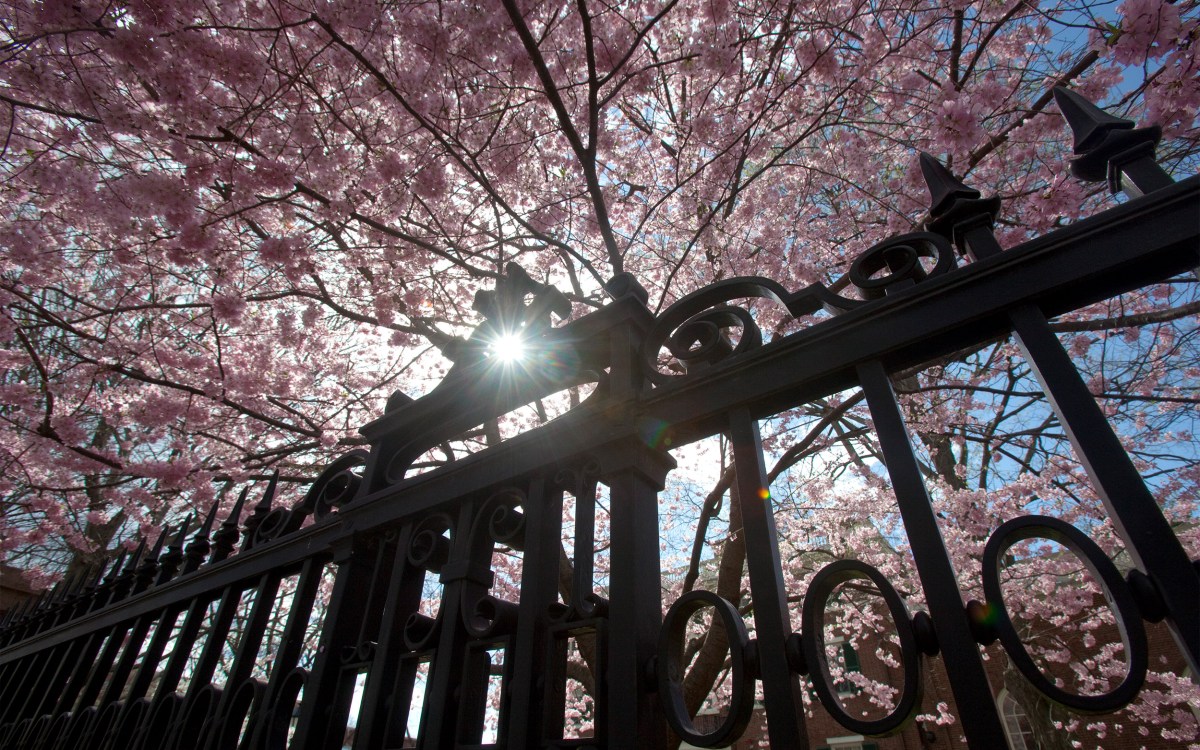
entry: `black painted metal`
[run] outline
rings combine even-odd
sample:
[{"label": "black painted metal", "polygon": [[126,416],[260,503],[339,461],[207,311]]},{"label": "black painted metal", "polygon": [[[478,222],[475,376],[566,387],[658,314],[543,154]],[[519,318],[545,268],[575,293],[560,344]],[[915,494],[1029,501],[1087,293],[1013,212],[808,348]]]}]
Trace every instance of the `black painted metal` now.
[{"label": "black painted metal", "polygon": [[[966,186],[930,157],[921,158],[932,201],[927,231],[894,237],[861,253],[846,279],[860,296],[847,298],[818,283],[794,292],[765,277],[729,279],[690,294],[655,318],[643,289],[627,274],[611,280],[609,306],[554,329],[550,317],[570,312],[563,296],[511,265],[496,289],[475,299],[486,323],[452,352],[455,366],[435,391],[416,402],[397,393],[382,417],[362,429],[372,446],[331,463],[300,503],[277,507],[274,480],[243,520],[247,490],[219,525],[215,508],[194,531],[190,520],[154,545],[63,584],[0,621],[0,748],[332,749],[352,740],[354,748],[666,748],[669,726],[698,746],[726,744],[745,729],[760,682],[772,748],[807,747],[799,675],[812,672],[816,698],[851,731],[886,737],[912,722],[919,700],[923,658],[945,658],[962,728],[972,748],[1005,747],[978,646],[999,640],[1036,690],[1080,713],[1114,711],[1137,695],[1146,671],[1144,620],[1166,620],[1195,673],[1200,673],[1200,577],[1049,326],[1047,317],[1200,267],[1200,177],[1174,183],[1152,159],[1159,132],[1107,115],[1070,92],[1057,91],[1058,103],[1076,134],[1075,175],[1138,199],[1006,251],[991,234],[1000,203]],[[890,380],[890,374],[1011,332],[1023,348],[1138,568],[1123,579],[1091,540],[1059,519],[1013,518],[996,531],[985,549],[984,601],[964,603]],[[800,633],[785,591],[758,420],[850,387],[863,389],[930,611],[914,613],[879,571],[858,561],[837,561],[818,573],[804,597]],[[1104,695],[1072,696],[1040,675],[1010,623],[996,575],[1000,557],[1015,540],[1057,540],[1078,556],[1107,590],[1128,655],[1128,677]],[[754,631],[751,638],[735,608],[708,592],[689,592],[662,615],[657,498],[674,463],[667,449],[720,432],[731,439],[747,544]],[[858,578],[873,581],[896,628],[906,678],[894,711],[876,721],[849,716],[836,696],[822,642],[825,606],[835,586]],[[734,669],[733,701],[726,721],[707,734],[694,727],[680,699],[684,621],[703,606],[724,620]],[[429,473],[410,476],[413,461],[456,435],[551,392],[591,381],[596,393],[561,418]],[[594,679],[594,736],[563,737],[568,644],[575,640]],[[825,309],[835,317],[764,345],[751,313],[727,302],[748,297],[774,301],[796,318]],[[593,591],[596,486],[607,486],[610,517],[608,591]],[[533,354],[526,370],[505,369],[489,358],[489,338],[505,331],[525,336]],[[517,600],[506,601],[493,590],[495,552],[521,556],[522,572]],[[562,574],[565,495],[575,499],[574,569]],[[679,367],[667,372],[657,365],[664,347]],[[490,701],[496,701],[495,727],[485,728]],[[724,334],[729,326],[743,331],[736,346]],[[974,262],[957,268],[955,248]],[[434,611],[420,609],[432,588]]]}]

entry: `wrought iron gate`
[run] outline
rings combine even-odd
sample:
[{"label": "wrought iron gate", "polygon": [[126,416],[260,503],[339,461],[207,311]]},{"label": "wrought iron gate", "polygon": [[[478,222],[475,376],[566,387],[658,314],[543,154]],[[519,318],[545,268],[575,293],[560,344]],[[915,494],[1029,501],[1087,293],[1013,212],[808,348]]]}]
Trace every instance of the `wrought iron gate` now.
[{"label": "wrought iron gate", "polygon": [[[913,720],[925,657],[945,658],[961,726],[972,748],[1007,748],[979,646],[997,639],[1038,691],[1079,712],[1105,712],[1126,704],[1139,692],[1147,667],[1143,620],[1166,619],[1194,673],[1200,673],[1200,577],[1046,319],[1200,266],[1200,177],[1174,183],[1153,160],[1158,131],[1111,117],[1069,92],[1057,91],[1060,106],[1076,134],[1075,174],[1135,198],[1099,215],[1004,251],[991,233],[998,201],[979,197],[932,158],[921,158],[933,200],[927,231],[891,238],[859,255],[847,277],[860,299],[844,297],[817,283],[794,292],[759,276],[725,280],[688,295],[656,318],[645,308],[646,292],[627,274],[612,279],[606,307],[555,329],[550,315],[567,316],[566,300],[515,267],[475,304],[487,321],[452,353],[456,365],[432,393],[416,401],[395,395],[383,416],[362,429],[372,448],[336,460],[295,507],[273,507],[274,481],[243,521],[246,492],[222,524],[211,514],[196,532],[185,526],[89,578],[70,581],[6,618],[0,631],[0,746],[7,748],[338,748],[358,694],[354,748],[661,748],[669,728],[696,746],[723,746],[745,729],[759,682],[773,749],[806,746],[799,673],[812,674],[817,698],[849,731],[884,737]],[[1010,332],[1015,334],[1137,567],[1126,576],[1079,530],[1054,518],[1012,518],[993,533],[984,555],[984,603],[964,605],[889,375]],[[863,562],[839,561],[820,571],[806,592],[800,633],[790,623],[757,421],[852,386],[865,394],[930,611],[912,614],[886,578]],[[1025,538],[1055,539],[1079,556],[1108,591],[1127,650],[1128,677],[1108,694],[1082,696],[1063,691],[1039,672],[1009,621],[999,589],[999,559],[1011,544]],[[750,641],[737,610],[711,592],[689,592],[662,614],[657,499],[674,462],[666,448],[720,433],[732,439],[737,482],[743,504],[755,637]],[[891,714],[870,722],[846,713],[833,690],[820,635],[825,600],[838,584],[858,577],[873,581],[896,622],[906,681]],[[726,621],[733,675],[731,707],[721,726],[701,733],[682,710],[680,650],[686,618],[704,606]],[[598,382],[591,398],[554,421],[434,471],[412,476],[413,462],[451,438],[548,393],[584,382]],[[586,640],[595,677],[594,738],[563,738],[565,649]],[[836,316],[763,345],[751,314],[727,301],[764,297],[798,317],[823,309]],[[536,347],[533,369],[518,376],[489,366],[487,337],[516,328]],[[597,482],[607,487],[611,518],[607,599],[593,590],[591,560]],[[520,550],[524,566],[516,602],[494,596],[493,552],[500,547]],[[576,501],[574,583],[561,601],[559,579],[564,496]],[[422,610],[423,589],[432,582],[442,586],[436,611]],[[684,368],[666,373],[655,364],[664,345]],[[282,638],[267,645],[263,636],[272,617],[283,618]],[[487,701],[499,701],[498,726],[483,734]],[[720,331],[728,326],[742,327],[736,347]],[[328,601],[317,632],[314,603]],[[974,262],[956,268],[955,248]]]}]

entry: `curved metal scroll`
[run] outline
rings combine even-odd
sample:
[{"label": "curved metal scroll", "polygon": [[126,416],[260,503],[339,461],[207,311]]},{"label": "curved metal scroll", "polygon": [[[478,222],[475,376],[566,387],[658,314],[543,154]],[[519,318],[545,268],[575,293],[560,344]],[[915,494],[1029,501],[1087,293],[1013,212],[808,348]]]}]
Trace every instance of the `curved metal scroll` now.
[{"label": "curved metal scroll", "polygon": [[493,551],[497,542],[519,550],[524,548],[525,519],[522,507],[526,496],[518,489],[504,489],[491,496],[481,507],[471,534],[470,562],[487,570],[488,585],[472,578],[463,589],[462,610],[464,625],[468,633],[477,638],[488,638],[495,635],[511,633],[515,629],[518,609],[516,603],[497,598],[488,593],[492,576],[490,565]]},{"label": "curved metal scroll", "polygon": [[[879,299],[891,292],[906,288],[927,278],[943,274],[956,267],[955,252],[949,242],[942,236],[928,232],[916,232],[889,238],[867,249],[854,260],[849,273],[849,281],[869,300]],[[923,258],[933,260],[933,267],[927,272],[921,262]],[[887,271],[881,275],[876,275],[881,271]]]},{"label": "curved metal scroll", "polygon": [[[660,385],[675,377],[658,370],[658,355],[663,346],[688,373],[762,346],[762,334],[752,314],[746,308],[725,304],[738,299],[766,299],[782,305],[793,318],[811,314],[823,309],[836,314],[851,310],[934,276],[943,274],[955,268],[956,258],[953,248],[945,238],[929,232],[916,232],[891,237],[867,249],[855,259],[845,279],[859,291],[863,299],[844,298],[821,283],[812,284],[793,293],[774,280],[757,276],[736,277],[716,282],[684,296],[660,315],[648,333],[641,352],[642,369],[650,380]],[[743,333],[735,346],[724,332],[730,327],[740,327]],[[926,269],[923,260],[932,260],[932,268]]]}]

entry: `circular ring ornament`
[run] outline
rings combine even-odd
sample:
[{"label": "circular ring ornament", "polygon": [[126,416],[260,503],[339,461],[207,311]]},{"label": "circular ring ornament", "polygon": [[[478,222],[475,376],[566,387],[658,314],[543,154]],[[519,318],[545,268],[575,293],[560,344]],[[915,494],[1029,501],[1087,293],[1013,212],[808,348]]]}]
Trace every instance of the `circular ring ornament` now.
[{"label": "circular ring ornament", "polygon": [[132,746],[136,750],[156,750],[161,747],[170,745],[168,741],[174,729],[175,720],[182,710],[185,700],[184,696],[177,692],[173,692],[156,701],[152,707],[145,729],[139,741]]},{"label": "circular ring ornament", "polygon": [[302,668],[295,668],[286,675],[273,704],[266,718],[267,723],[265,747],[272,748],[285,747],[298,700],[309,676],[308,671]]},{"label": "circular ring ornament", "polygon": [[[869,248],[857,257],[851,266],[849,277],[854,286],[868,299],[881,299],[891,287],[903,288],[910,283],[919,283],[928,277],[942,274],[954,268],[955,258],[953,249],[947,240],[939,235],[927,232],[915,232],[889,238]],[[927,273],[921,264],[922,257],[934,259],[934,267]],[[876,273],[885,270],[885,275],[875,277]]]},{"label": "circular ring ornament", "polygon": [[[840,560],[823,567],[813,578],[805,596],[802,613],[802,642],[805,662],[820,702],[838,723],[854,732],[870,737],[882,737],[896,734],[916,715],[921,695],[921,654],[910,616],[900,595],[879,570],[858,560]],[[847,713],[834,690],[823,638],[826,607],[829,598],[838,585],[858,579],[871,580],[885,603],[899,636],[900,658],[904,672],[903,687],[894,709],[884,717],[874,720],[865,720]]]},{"label": "circular ring ornament", "polygon": [[321,473],[310,488],[303,502],[303,507],[319,519],[329,514],[336,507],[342,507],[353,500],[361,484],[361,476],[352,470],[365,466],[369,456],[367,451],[359,449],[349,452],[335,460]]},{"label": "circular ring ornament", "polygon": [[[657,646],[657,671],[658,694],[668,722],[674,732],[685,741],[697,747],[715,748],[728,746],[743,734],[751,719],[754,700],[753,647],[740,614],[728,601],[713,592],[695,590],[682,595],[669,609],[663,622]],[[706,735],[697,731],[688,714],[682,692],[685,670],[682,655],[688,621],[693,614],[706,606],[711,606],[724,625],[729,642],[731,662],[732,689],[728,714],[720,726]]]},{"label": "circular ring ornament", "polygon": [[[984,549],[982,574],[985,595],[995,617],[995,627],[1002,645],[1013,663],[1033,687],[1053,701],[1077,712],[1091,714],[1112,712],[1130,703],[1140,690],[1148,669],[1148,651],[1145,631],[1140,614],[1130,588],[1113,563],[1097,544],[1072,525],[1054,517],[1034,515],[1013,519],[1000,526],[989,539]],[[1000,579],[1001,559],[1010,547],[1018,542],[1034,538],[1055,541],[1067,548],[1084,564],[1103,589],[1107,599],[1115,609],[1114,614],[1128,659],[1126,675],[1116,688],[1098,695],[1082,695],[1063,690],[1048,679],[1030,656],[1014,626],[1004,602]]]}]

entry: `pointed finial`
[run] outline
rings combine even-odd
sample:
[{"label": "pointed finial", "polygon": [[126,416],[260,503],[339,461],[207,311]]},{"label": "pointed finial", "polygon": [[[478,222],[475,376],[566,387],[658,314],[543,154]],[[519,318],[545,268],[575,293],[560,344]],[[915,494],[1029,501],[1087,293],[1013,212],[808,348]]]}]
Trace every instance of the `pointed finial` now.
[{"label": "pointed finial", "polygon": [[[114,582],[119,574],[128,552],[123,546],[119,551],[111,566],[101,579],[101,585],[109,585]],[[101,570],[103,573],[103,566]]]},{"label": "pointed finial", "polygon": [[162,551],[171,532],[169,525],[164,525],[153,547],[136,571],[135,591],[139,592],[149,587],[155,580],[158,573]]},{"label": "pointed finial", "polygon": [[243,538],[242,549],[246,550],[253,546],[255,538],[255,532],[270,513],[278,482],[279,470],[275,469],[272,474],[267,487],[261,499],[255,506],[252,513],[245,523]]},{"label": "pointed finial", "polygon": [[210,535],[214,526],[220,503],[214,501],[202,525],[186,548],[186,560],[183,570],[184,574],[194,571],[200,567],[211,551]]},{"label": "pointed finial", "polygon": [[937,159],[929,154],[922,152],[919,156],[920,167],[931,196],[930,216],[926,224],[927,230],[946,238],[955,244],[959,252],[976,260],[1000,253],[1001,249],[992,232],[995,220],[1000,210],[1000,201],[998,197],[982,198],[979,191],[966,185],[960,180]]},{"label": "pointed finial", "polygon": [[179,527],[173,540],[168,548],[168,552],[175,550],[182,552],[185,542],[187,533],[196,516],[194,512],[186,517],[184,521]]},{"label": "pointed finial", "polygon": [[1081,96],[1062,87],[1056,87],[1053,93],[1061,111],[1074,133],[1074,151],[1077,156],[1070,163],[1071,173],[1079,179],[1089,182],[1107,182],[1111,193],[1124,192],[1132,199],[1169,186],[1174,182],[1155,160],[1156,147],[1162,137],[1162,129],[1155,125],[1135,129],[1134,122],[1110,115]]},{"label": "pointed finial", "polygon": [[156,584],[164,583],[174,577],[184,559],[184,548],[187,532],[195,518],[195,513],[188,515],[178,528],[173,539],[165,552],[159,560],[159,570]]},{"label": "pointed finial", "polygon": [[1082,154],[1095,148],[1114,130],[1129,130],[1135,127],[1135,122],[1111,115],[1077,93],[1061,85],[1053,88],[1053,95],[1061,113],[1066,120],[1074,136],[1074,154]]},{"label": "pointed finial", "polygon": [[979,191],[967,186],[956,177],[936,158],[925,152],[921,152],[919,156],[920,167],[931,196],[930,213],[934,216],[939,216],[947,212],[956,201],[963,199],[977,199],[982,196]]},{"label": "pointed finial", "polygon": [[163,526],[157,539],[152,549],[148,559],[156,560],[161,554],[167,539],[170,535],[170,525],[168,524]]},{"label": "pointed finial", "polygon": [[122,575],[132,574],[135,571],[146,551],[147,545],[146,537],[141,536],[133,554],[130,558],[122,572]]},{"label": "pointed finial", "polygon": [[213,530],[220,503],[215,500],[206,517],[201,529],[199,530],[198,535],[202,535],[206,538],[210,535]]},{"label": "pointed finial", "polygon": [[213,546],[209,561],[211,563],[226,559],[233,551],[234,545],[239,537],[239,523],[241,514],[248,495],[249,486],[245,486],[239,495],[234,507],[219,528],[213,535]]}]

